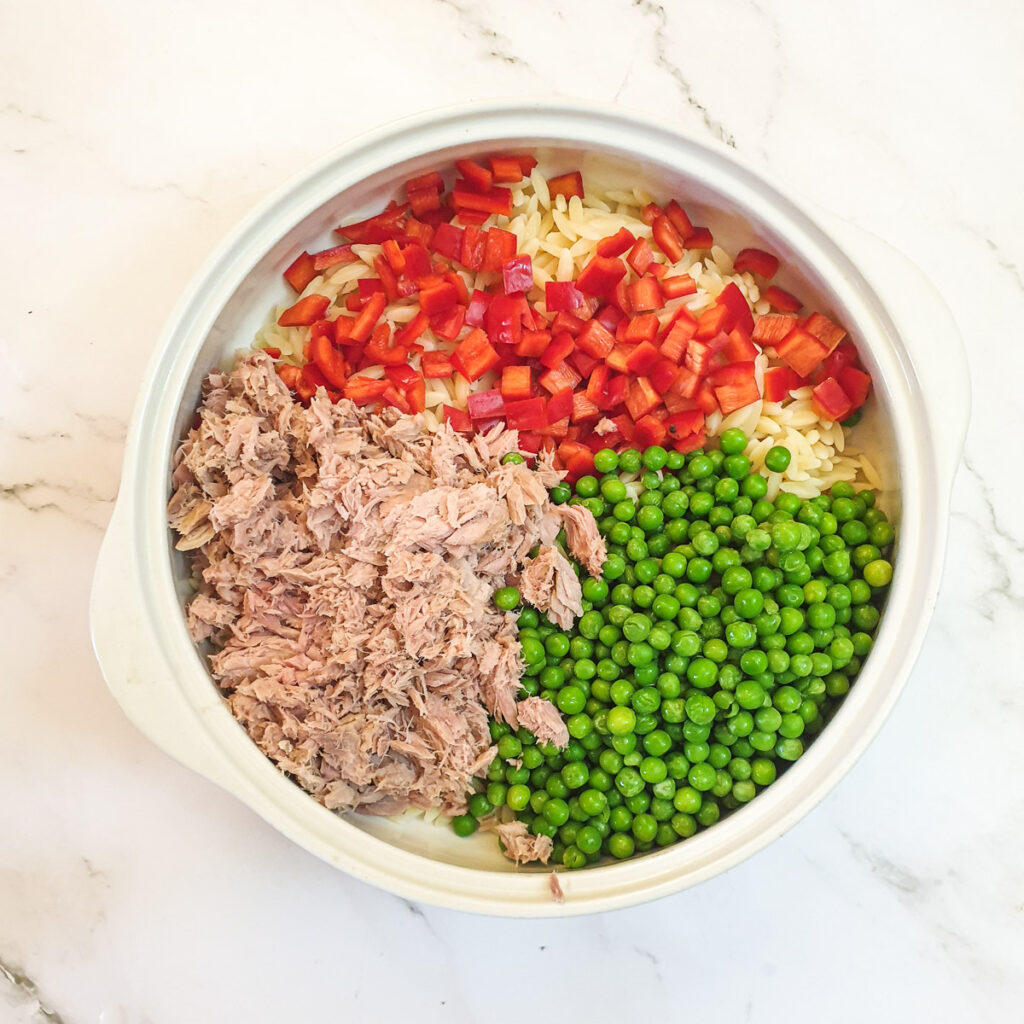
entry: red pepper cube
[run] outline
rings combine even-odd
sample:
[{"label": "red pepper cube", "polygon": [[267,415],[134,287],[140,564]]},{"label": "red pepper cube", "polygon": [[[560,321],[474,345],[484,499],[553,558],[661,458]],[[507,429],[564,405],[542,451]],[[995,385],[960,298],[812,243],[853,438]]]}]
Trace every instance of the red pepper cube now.
[{"label": "red pepper cube", "polygon": [[829,377],[817,384],[812,390],[812,406],[822,419],[836,421],[840,421],[846,418],[851,412],[853,407],[849,397],[835,378]]},{"label": "red pepper cube", "polygon": [[562,364],[567,357],[573,352],[575,345],[573,338],[566,332],[558,332],[551,340],[544,350],[539,354],[540,363],[547,368],[552,369]]},{"label": "red pepper cube", "polygon": [[551,324],[551,330],[555,333],[564,331],[574,337],[578,335],[585,325],[589,317],[582,319],[580,317],[567,312],[559,312]]},{"label": "red pepper cube", "polygon": [[428,288],[421,289],[419,295],[420,308],[430,317],[445,313],[456,305],[458,300],[458,293],[456,287],[448,281]]},{"label": "red pepper cube", "polygon": [[655,445],[662,445],[668,433],[667,428],[661,420],[650,414],[637,421],[634,439],[634,443],[638,448],[643,449]]},{"label": "red pepper cube", "polygon": [[631,318],[626,325],[621,338],[624,342],[633,344],[640,343],[653,343],[657,337],[660,326],[657,316],[651,312]]},{"label": "red pepper cube", "polygon": [[629,301],[632,312],[636,314],[653,311],[661,308],[664,303],[660,286],[658,280],[646,275],[631,283],[628,287]]},{"label": "red pepper cube", "polygon": [[467,410],[470,416],[474,421],[500,418],[505,415],[506,407],[503,396],[498,389],[491,389],[486,391],[471,393],[467,400]]},{"label": "red pepper cube", "polygon": [[467,268],[476,271],[482,269],[486,244],[486,234],[478,227],[470,225],[464,229],[462,245],[459,261]]},{"label": "red pepper cube", "polygon": [[349,378],[343,391],[344,397],[352,401],[357,405],[364,405],[380,399],[391,383],[386,380],[381,380],[358,376]]},{"label": "red pepper cube", "polygon": [[832,376],[838,379],[841,371],[848,366],[859,366],[859,359],[857,351],[852,342],[844,341],[839,344],[823,361],[820,372],[822,377]]},{"label": "red pepper cube", "polygon": [[627,396],[629,381],[625,375],[619,374],[614,374],[608,378],[603,401],[598,403],[601,408],[606,411],[612,410],[624,403]]},{"label": "red pepper cube", "polygon": [[697,285],[694,279],[688,274],[678,274],[680,275],[666,276],[662,277],[659,282],[660,289],[666,301],[696,293]]},{"label": "red pepper cube", "polygon": [[475,327],[483,327],[486,311],[491,301],[491,294],[478,290],[474,290],[470,298],[465,317],[465,322],[469,325]]},{"label": "red pepper cube", "polygon": [[766,314],[759,317],[755,323],[752,335],[753,340],[765,346],[773,346],[785,338],[796,324],[796,320],[793,316],[781,314]]},{"label": "red pepper cube", "polygon": [[671,360],[660,356],[648,375],[652,385],[657,392],[662,395],[671,387],[679,373],[679,367]]},{"label": "red pepper cube", "polygon": [[466,306],[456,305],[450,309],[429,318],[430,328],[437,337],[444,341],[455,341],[463,328],[465,321]]},{"label": "red pepper cube", "polygon": [[553,395],[568,387],[573,390],[582,378],[567,362],[558,367],[551,369],[540,375],[538,382],[546,391]]},{"label": "red pepper cube", "polygon": [[683,361],[688,346],[696,327],[696,322],[682,320],[674,324],[659,346],[659,351],[662,356],[673,361],[678,365]]},{"label": "red pepper cube", "polygon": [[493,176],[492,171],[469,159],[462,159],[455,162],[456,168],[466,183],[477,192],[486,193],[491,189],[493,182]]},{"label": "red pepper cube", "polygon": [[648,376],[657,364],[661,358],[658,349],[648,341],[644,341],[636,346],[626,359],[626,367],[628,371],[639,376]]},{"label": "red pepper cube", "polygon": [[846,366],[839,371],[838,382],[850,400],[851,410],[858,409],[866,402],[871,386],[871,378],[869,374],[853,366]]},{"label": "red pepper cube", "polygon": [[674,198],[665,205],[665,214],[672,224],[681,239],[687,241],[694,230],[692,222],[678,202]]},{"label": "red pepper cube", "polygon": [[344,388],[348,378],[348,368],[344,355],[334,346],[330,337],[322,334],[311,340],[311,357],[330,385],[339,389]]},{"label": "red pepper cube", "polygon": [[509,189],[497,185],[484,192],[477,192],[464,180],[456,182],[452,192],[452,201],[458,211],[477,211],[488,215],[493,214],[508,216],[512,209],[512,195]]},{"label": "red pepper cube", "polygon": [[652,227],[653,240],[668,258],[671,263],[676,263],[682,258],[684,247],[683,241],[675,227],[667,216],[661,215],[654,220]]},{"label": "red pepper cube", "polygon": [[699,409],[694,409],[683,411],[670,415],[664,422],[667,432],[667,439],[671,442],[684,438],[705,428],[705,414]]},{"label": "red pepper cube", "polygon": [[608,355],[605,359],[605,364],[612,370],[618,373],[625,373],[628,369],[628,360],[635,347],[623,342],[616,344],[615,348]]},{"label": "red pepper cube", "polygon": [[454,367],[449,354],[441,351],[426,351],[421,354],[420,363],[424,379],[446,379],[452,377],[454,373]]},{"label": "red pepper cube", "polygon": [[742,328],[736,327],[729,332],[727,341],[717,353],[716,358],[721,364],[753,360],[759,354],[759,350],[750,337]]},{"label": "red pepper cube", "polygon": [[808,317],[804,327],[807,331],[819,339],[830,353],[838,346],[846,336],[847,332],[821,313],[815,312]]},{"label": "red pepper cube", "polygon": [[589,320],[576,339],[576,346],[578,350],[597,359],[603,359],[611,352],[615,345],[615,340],[612,334],[596,319]]},{"label": "red pepper cube", "polygon": [[753,362],[731,363],[715,370],[709,375],[709,381],[714,391],[715,398],[724,416],[756,401],[761,397],[755,379]]},{"label": "red pepper cube", "polygon": [[426,248],[417,242],[411,242],[402,249],[402,254],[405,264],[405,274],[414,281],[431,274],[430,256]]},{"label": "red pepper cube", "polygon": [[646,238],[638,238],[626,256],[626,262],[638,277],[643,276],[654,261],[654,256],[649,243]]},{"label": "red pepper cube", "polygon": [[729,310],[729,317],[728,326],[724,326],[722,330],[728,330],[735,326],[741,327],[748,335],[753,331],[754,323],[750,306],[744,294],[734,282],[730,282],[722,291],[717,298],[717,305],[722,306]]},{"label": "red pepper cube", "polygon": [[624,263],[619,259],[594,255],[587,263],[579,273],[576,284],[579,290],[586,294],[601,297],[608,295],[614,289],[616,284],[626,275],[627,269]]},{"label": "red pepper cube", "polygon": [[763,397],[766,402],[782,402],[788,395],[791,390],[797,386],[797,378],[793,371],[787,366],[780,366],[767,369],[764,374],[763,383]]},{"label": "red pepper cube", "polygon": [[464,240],[464,230],[446,222],[441,222],[437,227],[431,240],[431,247],[433,251],[452,260],[459,261],[462,255]]},{"label": "red pepper cube", "polygon": [[284,278],[296,292],[302,292],[317,275],[313,257],[307,252],[303,251],[286,269],[283,273]]},{"label": "red pepper cube", "polygon": [[525,358],[541,358],[550,346],[551,334],[548,330],[531,331],[527,330],[522,332],[521,340],[515,347],[515,355]]},{"label": "red pepper cube", "polygon": [[489,160],[494,183],[504,184],[519,183],[525,175],[520,159],[516,157],[492,156]]},{"label": "red pepper cube", "polygon": [[524,297],[520,293],[512,295],[497,295],[493,297],[484,315],[484,327],[491,342],[495,344],[516,345],[521,339],[523,314],[528,308]]},{"label": "red pepper cube", "polygon": [[506,421],[510,429],[533,431],[540,431],[547,427],[547,404],[543,396],[519,401],[506,402],[505,411]]},{"label": "red pepper cube", "polygon": [[548,312],[555,312],[564,311],[571,312],[586,305],[586,298],[572,282],[549,281],[545,283],[545,307]]},{"label": "red pepper cube", "polygon": [[525,292],[532,288],[534,283],[531,257],[528,255],[518,255],[502,264],[502,273],[503,289],[507,295],[518,292]]},{"label": "red pepper cube", "polygon": [[619,326],[626,318],[624,313],[614,305],[608,304],[599,309],[593,319],[610,332],[616,332]]},{"label": "red pepper cube", "polygon": [[330,304],[330,298],[317,294],[312,294],[301,299],[282,313],[277,321],[280,326],[289,327],[308,326],[321,319]]},{"label": "red pepper cube", "polygon": [[703,250],[712,248],[714,242],[712,232],[706,227],[694,227],[686,239],[686,247],[690,249],[699,249]]},{"label": "red pepper cube", "polygon": [[645,224],[649,225],[653,225],[654,220],[663,215],[664,211],[658,204],[652,202],[643,207],[641,213],[641,217]]},{"label": "red pepper cube", "polygon": [[589,377],[585,391],[588,398],[596,404],[600,404],[605,395],[605,390],[611,373],[608,367],[603,364],[598,364],[594,368]]},{"label": "red pepper cube", "polygon": [[647,378],[642,376],[635,379],[630,386],[626,398],[626,408],[633,420],[637,421],[652,411],[661,403],[661,399]]},{"label": "red pepper cube", "polygon": [[619,257],[636,244],[636,237],[626,228],[622,226],[616,234],[603,238],[597,243],[596,251],[599,256],[606,257]]},{"label": "red pepper cube", "polygon": [[503,367],[500,388],[503,398],[515,400],[532,398],[532,373],[530,367],[526,365],[510,365]]},{"label": "red pepper cube", "polygon": [[726,329],[731,316],[729,308],[723,305],[715,305],[704,311],[699,317],[694,335],[695,340],[705,341],[712,339]]},{"label": "red pepper cube", "polygon": [[432,171],[409,179],[404,183],[407,190],[431,189],[434,191],[442,191],[444,186],[443,180],[439,172]]},{"label": "red pepper cube", "polygon": [[571,422],[576,423],[585,422],[600,419],[601,411],[596,403],[584,392],[576,392],[572,397],[572,403]]},{"label": "red pepper cube", "polygon": [[412,346],[430,325],[429,318],[421,309],[408,323],[395,333],[395,344],[406,347]]},{"label": "red pepper cube", "polygon": [[765,279],[771,279],[779,268],[779,259],[772,254],[757,248],[745,248],[738,253],[733,264],[733,269],[736,274],[753,273]]},{"label": "red pepper cube", "polygon": [[440,192],[432,188],[423,188],[421,189],[411,189],[407,190],[407,196],[412,213],[417,217],[421,217],[441,208]]},{"label": "red pepper cube", "polygon": [[680,367],[673,382],[663,395],[663,401],[668,412],[673,413],[693,408],[694,401],[701,384],[701,379],[690,370],[684,367]]},{"label": "red pepper cube", "polygon": [[516,255],[517,239],[516,235],[501,228],[492,227],[487,230],[487,235],[482,270],[490,272],[500,272],[503,264]]},{"label": "red pepper cube", "polygon": [[490,343],[486,334],[477,327],[461,341],[452,357],[453,366],[470,382],[477,380],[500,363],[500,357]]},{"label": "red pepper cube", "polygon": [[442,409],[443,416],[445,420],[451,427],[454,431],[465,433],[471,432],[473,428],[471,418],[467,412],[445,404]]},{"label": "red pepper cube", "polygon": [[772,307],[784,313],[797,313],[802,307],[802,302],[789,292],[773,285],[764,290],[761,294],[761,298],[768,302]]},{"label": "red pepper cube", "polygon": [[563,365],[571,364],[575,371],[580,375],[581,379],[588,378],[595,368],[602,361],[578,349],[574,350]]},{"label": "red pepper cube", "polygon": [[318,273],[337,265],[354,262],[359,259],[352,251],[351,245],[340,245],[312,254],[313,269]]},{"label": "red pepper cube", "polygon": [[547,404],[547,413],[549,424],[554,424],[570,416],[573,410],[574,394],[571,388],[566,387],[551,395]]},{"label": "red pepper cube", "polygon": [[563,195],[568,199],[574,196],[584,197],[584,185],[582,175],[578,170],[550,178],[547,183],[549,192],[551,196]]},{"label": "red pepper cube", "polygon": [[781,342],[776,343],[775,347],[779,357],[801,377],[809,376],[812,371],[828,354],[826,347],[819,339],[802,328],[794,327]]}]

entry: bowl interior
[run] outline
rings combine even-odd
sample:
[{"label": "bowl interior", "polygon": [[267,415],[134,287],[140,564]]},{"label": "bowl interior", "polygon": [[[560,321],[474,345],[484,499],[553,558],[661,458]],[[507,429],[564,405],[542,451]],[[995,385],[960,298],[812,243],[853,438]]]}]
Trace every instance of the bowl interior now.
[{"label": "bowl interior", "polygon": [[[478,138],[426,149],[332,192],[322,187],[302,215],[240,272],[239,280],[196,349],[177,409],[173,437],[180,438],[188,427],[199,399],[201,381],[213,368],[230,366],[235,354],[248,348],[272,306],[292,296],[280,274],[299,252],[335,245],[334,227],[378,211],[389,199],[399,198],[403,180],[427,170],[450,168],[455,158],[501,152],[533,151],[548,174],[582,168],[586,180],[603,188],[640,186],[662,202],[675,196],[696,223],[709,225],[718,243],[732,253],[752,244],[777,253],[783,264],[776,283],[800,296],[809,308],[821,310],[848,328],[876,382],[875,398],[852,438],[857,448],[869,451],[884,480],[883,506],[898,520],[900,514],[899,469],[900,448],[892,414],[892,398],[878,358],[889,342],[879,338],[877,325],[848,303],[837,284],[846,280],[844,267],[808,256],[789,229],[794,213],[786,200],[721,157],[696,146],[679,148],[671,161],[606,142],[554,141],[549,136],[520,134]],[[336,819],[337,844],[344,846],[349,830],[359,830],[390,846],[439,863],[502,873],[517,870],[500,853],[492,836],[479,834],[466,841],[421,816],[411,814],[395,820],[352,815]],[[807,771],[816,745],[828,744],[830,735],[843,728],[845,706],[800,762],[754,802],[711,829],[678,846],[647,857],[682,857],[684,849],[695,856],[721,830],[738,828],[748,818],[757,829],[772,821],[769,794],[781,798]],[[168,544],[171,573],[182,605],[191,592],[186,561]],[[252,744],[252,770],[257,773],[276,772]],[[591,876],[622,869],[617,864],[589,869]],[[337,159],[337,176],[344,181],[344,159]],[[314,803],[296,786],[295,799]]]}]

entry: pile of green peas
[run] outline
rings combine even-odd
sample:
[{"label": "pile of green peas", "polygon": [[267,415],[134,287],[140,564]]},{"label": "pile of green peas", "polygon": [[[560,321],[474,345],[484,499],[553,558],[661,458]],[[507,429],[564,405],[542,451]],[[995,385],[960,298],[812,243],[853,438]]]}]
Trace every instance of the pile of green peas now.
[{"label": "pile of green peas", "polygon": [[[490,730],[498,751],[481,789],[470,796],[468,814],[452,819],[456,833],[469,836],[481,820],[506,807],[534,833],[553,838],[552,862],[573,870],[609,857],[620,859],[685,840],[754,798],[798,758],[835,712],[872,646],[892,568],[888,556],[894,532],[871,491],[838,482],[828,494],[805,501],[785,492],[767,501],[767,480],[750,469],[744,432],[730,429],[720,436],[720,448],[686,455],[658,447],[596,453],[594,474],[551,489],[554,503],[581,503],[593,513],[608,547],[602,577],[582,576],[583,613],[570,631],[560,630],[534,608],[522,607],[517,621],[524,668],[520,698],[536,694],[554,703],[565,719],[571,741],[563,751],[537,742],[531,732],[492,719]],[[494,595],[498,608],[520,608],[518,590],[505,587]],[[769,451],[768,468],[781,472],[791,453],[779,446]]]}]

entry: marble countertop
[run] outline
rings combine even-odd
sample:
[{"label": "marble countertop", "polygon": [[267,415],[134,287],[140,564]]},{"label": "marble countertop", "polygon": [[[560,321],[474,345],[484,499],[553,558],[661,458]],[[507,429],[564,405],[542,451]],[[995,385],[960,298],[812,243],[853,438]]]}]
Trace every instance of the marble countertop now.
[{"label": "marble countertop", "polygon": [[[1011,652],[1024,624],[1024,489],[1008,437],[1024,426],[1019,390],[1024,358],[1016,317],[1024,318],[1024,62],[1024,8],[1012,1],[833,4],[746,0],[658,5],[650,0],[379,0],[374,4],[307,2],[282,18],[283,6],[223,0],[171,4],[55,1],[0,8],[0,191],[4,228],[0,288],[12,319],[0,336],[0,619],[4,626],[0,727],[4,795],[0,821],[0,1021],[121,1024],[301,1020],[469,1022],[538,1011],[560,1017],[761,1021],[1018,1021],[1024,993],[1024,808],[1019,777],[1024,711],[1020,658]],[[89,646],[87,602],[94,561],[117,488],[125,428],[154,337],[199,262],[228,228],[269,190],[344,137],[415,110],[480,96],[583,97],[616,102],[728,145],[808,199],[884,237],[914,260],[945,295],[962,329],[973,367],[974,416],[954,494],[947,574],[926,646],[898,707],[865,756],[819,808],[768,849],[719,878],[649,906],[579,920],[508,922],[411,904],[342,875],[288,842],[234,799],[163,755],[132,728],[106,690]]]}]

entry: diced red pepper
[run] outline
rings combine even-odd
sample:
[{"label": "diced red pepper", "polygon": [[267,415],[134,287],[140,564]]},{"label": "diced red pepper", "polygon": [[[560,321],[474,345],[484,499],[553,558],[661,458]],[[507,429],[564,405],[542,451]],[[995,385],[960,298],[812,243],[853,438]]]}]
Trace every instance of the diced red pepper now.
[{"label": "diced red pepper", "polygon": [[382,292],[377,292],[368,297],[358,317],[356,317],[348,334],[349,343],[364,343],[368,341],[387,303],[386,295]]},{"label": "diced red pepper", "polygon": [[539,452],[545,439],[540,433],[528,431],[519,432],[518,446],[520,451],[535,454]]},{"label": "diced red pepper", "polygon": [[855,346],[850,342],[846,341],[840,343],[823,361],[819,373],[822,378],[832,376],[838,379],[841,372],[846,366],[859,366],[859,358]]},{"label": "diced red pepper", "polygon": [[759,317],[755,323],[752,338],[763,345],[773,346],[784,338],[796,324],[795,318],[789,315],[781,314],[766,314]]},{"label": "diced red pepper", "polygon": [[721,333],[713,339],[702,340],[697,338],[692,339],[687,346],[684,358],[684,365],[695,374],[702,377],[711,369],[713,357],[727,339],[727,335]]},{"label": "diced red pepper", "polygon": [[489,370],[497,366],[501,358],[492,346],[483,330],[476,328],[461,341],[452,357],[453,366],[470,382],[477,380]]},{"label": "diced red pepper", "polygon": [[760,350],[752,341],[749,335],[740,327],[736,327],[729,332],[727,341],[716,354],[716,359],[721,363],[728,363],[742,361],[751,361],[756,358]]},{"label": "diced red pepper", "polygon": [[375,379],[362,376],[353,376],[348,379],[343,392],[345,398],[349,399],[357,405],[364,405],[379,400],[390,386],[390,382],[385,379]]},{"label": "diced red pepper", "polygon": [[496,214],[508,216],[512,209],[512,195],[509,189],[499,186],[494,186],[484,192],[475,192],[469,184],[463,180],[456,182],[452,192],[452,200],[457,210],[461,212],[465,210],[476,211],[487,214]]},{"label": "diced red pepper", "polygon": [[666,407],[670,412],[676,412],[693,407],[692,401],[696,396],[701,384],[701,379],[691,370],[685,367],[680,367],[674,380],[669,388],[663,395],[663,400]]},{"label": "diced red pepper", "polygon": [[766,402],[782,402],[797,385],[798,377],[788,366],[779,366],[767,369],[764,374],[763,385],[763,397]]},{"label": "diced red pepper", "polygon": [[473,428],[471,418],[466,411],[457,409],[446,404],[442,407],[442,412],[445,420],[451,427],[454,431],[465,433],[471,432]]},{"label": "diced red pepper", "polygon": [[310,353],[312,360],[317,366],[330,385],[339,389],[344,388],[348,378],[348,367],[344,356],[334,345],[330,337],[326,335],[319,335],[311,341]]},{"label": "diced red pepper", "polygon": [[397,276],[382,253],[373,258],[373,266],[379,277],[384,292],[389,302],[396,301],[400,296],[400,289]]},{"label": "diced red pepper", "polygon": [[566,387],[574,388],[583,378],[566,362],[555,368],[550,369],[540,375],[538,382],[543,388],[551,394],[557,393]]},{"label": "diced red pepper", "polygon": [[709,381],[701,381],[693,400],[697,407],[703,411],[707,416],[719,410],[719,405],[714,391]]},{"label": "diced red pepper", "polygon": [[691,318],[680,318],[672,327],[661,343],[659,349],[660,354],[678,364],[683,360],[688,345],[696,330],[696,321]]},{"label": "diced red pepper", "polygon": [[409,407],[408,411],[414,413],[423,412],[425,408],[425,383],[422,375],[406,363],[396,366],[390,366],[385,369],[385,377],[402,393]]},{"label": "diced red pepper", "polygon": [[699,409],[695,408],[670,415],[664,422],[669,440],[672,441],[684,438],[699,431],[703,431],[705,424],[705,414]]},{"label": "diced red pepper", "polygon": [[646,415],[637,421],[634,439],[634,443],[638,448],[642,449],[655,445],[661,445],[664,441],[668,432],[665,424],[653,415]]},{"label": "diced red pepper", "polygon": [[623,373],[627,372],[628,366],[628,360],[633,350],[634,346],[623,342],[616,344],[613,350],[605,358],[605,364],[611,369],[619,373]]},{"label": "diced red pepper", "polygon": [[456,210],[455,216],[460,221],[463,226],[480,226],[488,219],[491,214],[486,211],[465,209]]},{"label": "diced red pepper", "polygon": [[501,228],[492,227],[488,229],[482,270],[493,272],[500,272],[503,264],[516,255],[517,239],[516,235]]},{"label": "diced red pepper", "polygon": [[664,395],[673,384],[679,372],[679,368],[675,362],[659,355],[656,363],[648,374],[652,385],[659,394]]},{"label": "diced red pepper", "polygon": [[492,171],[469,159],[462,159],[455,162],[456,168],[466,183],[475,191],[481,193],[487,193],[493,185],[493,176]]},{"label": "diced red pepper", "polygon": [[296,292],[302,292],[317,275],[313,257],[307,252],[303,251],[289,266],[282,274],[286,280]]},{"label": "diced red pepper", "polygon": [[828,353],[824,344],[817,338],[802,328],[793,327],[784,339],[775,345],[778,356],[799,375],[806,378]]},{"label": "diced red pepper", "polygon": [[577,337],[575,344],[578,349],[596,359],[603,359],[611,352],[615,344],[615,340],[612,334],[596,319],[589,320]]},{"label": "diced red pepper", "polygon": [[435,191],[442,191],[444,186],[443,180],[439,172],[435,171],[431,171],[424,174],[408,179],[405,184],[407,190],[431,189]]},{"label": "diced red pepper", "polygon": [[550,325],[553,333],[564,331],[575,337],[580,333],[589,317],[580,319],[580,317],[567,312],[560,311]]},{"label": "diced red pepper", "polygon": [[433,251],[452,260],[460,260],[462,254],[464,241],[464,230],[446,222],[441,222],[437,227],[431,240],[431,247]]},{"label": "diced red pepper", "polygon": [[474,271],[482,269],[486,244],[486,234],[478,227],[470,225],[464,229],[461,252],[459,260],[466,267]]},{"label": "diced red pepper", "polygon": [[657,316],[653,313],[648,313],[633,317],[627,323],[621,337],[623,341],[632,344],[643,342],[652,343],[657,337],[660,325]]},{"label": "diced red pepper", "polygon": [[819,416],[826,420],[839,421],[845,419],[851,412],[853,408],[850,398],[836,379],[829,377],[817,384],[812,390],[812,405]]},{"label": "diced red pepper", "polygon": [[495,389],[471,393],[467,400],[467,407],[469,415],[474,421],[499,418],[505,416],[506,406],[501,390]]},{"label": "diced red pepper", "polygon": [[779,268],[779,259],[772,254],[757,248],[745,248],[740,251],[735,258],[733,266],[734,272],[740,274],[748,272],[756,274],[766,279],[772,278]]},{"label": "diced red pepper", "polygon": [[538,397],[518,401],[506,402],[506,421],[510,429],[532,431],[539,431],[547,427],[547,404],[544,398]]},{"label": "diced red pepper", "polygon": [[653,262],[654,256],[649,243],[646,238],[638,238],[626,256],[626,261],[630,268],[639,276],[645,275]]},{"label": "diced red pepper", "polygon": [[676,200],[672,199],[666,205],[664,210],[665,214],[670,220],[681,238],[685,241],[689,237],[693,230],[693,226],[691,220]]},{"label": "diced red pepper", "polygon": [[579,375],[581,379],[588,378],[594,369],[601,361],[590,355],[578,349],[574,350],[563,365],[570,364]]},{"label": "diced red pepper", "polygon": [[563,311],[572,312],[586,305],[586,298],[573,282],[563,282],[551,281],[545,283],[545,306],[548,312],[556,312]]},{"label": "diced red pepper", "polygon": [[291,364],[279,364],[276,368],[278,375],[290,390],[294,391],[298,383],[301,373],[300,368]]},{"label": "diced red pepper", "polygon": [[411,210],[415,216],[420,217],[441,209],[440,191],[432,188],[423,188],[421,189],[407,189],[407,196]]},{"label": "diced red pepper", "polygon": [[515,346],[515,354],[524,358],[535,358],[542,357],[550,345],[551,339],[551,333],[545,329],[538,331],[523,331],[520,342]]},{"label": "diced red pepper", "polygon": [[517,292],[525,292],[533,287],[533,278],[532,261],[529,255],[518,255],[502,264],[502,276],[503,288],[506,295]]},{"label": "diced red pepper", "polygon": [[608,295],[614,289],[616,285],[627,273],[627,267],[620,259],[595,255],[587,263],[579,273],[576,283],[577,288],[585,294],[601,297]]},{"label": "diced red pepper", "polygon": [[728,327],[722,327],[727,330],[734,326],[741,327],[748,335],[753,331],[754,323],[752,314],[746,298],[735,282],[729,282],[716,299],[718,305],[726,307],[730,314]]},{"label": "diced red pepper", "polygon": [[717,304],[702,312],[699,318],[694,336],[695,340],[708,340],[715,337],[726,329],[727,325],[731,319],[731,312],[727,306]]},{"label": "diced red pepper", "polygon": [[662,291],[657,279],[649,276],[640,278],[629,285],[629,297],[631,308],[634,313],[650,312],[661,308],[664,301]]},{"label": "diced red pepper", "polygon": [[683,239],[669,218],[662,214],[653,221],[652,230],[654,242],[658,245],[672,263],[678,262],[682,257],[684,249]]},{"label": "diced red pepper", "polygon": [[765,289],[761,294],[761,298],[768,302],[772,307],[784,313],[796,313],[802,308],[802,302],[789,292],[773,285]]},{"label": "diced red pepper", "polygon": [[646,377],[640,376],[631,383],[625,400],[627,410],[634,421],[638,421],[658,406],[661,402],[661,398]]},{"label": "diced red pepper", "polygon": [[281,353],[280,348],[272,346],[267,346],[262,350],[274,360],[280,359]]},{"label": "diced red pepper", "polygon": [[607,382],[604,401],[598,403],[603,410],[610,411],[621,405],[625,402],[628,393],[629,381],[628,376],[621,374],[613,374]]},{"label": "diced red pepper", "polygon": [[845,366],[839,371],[838,382],[850,400],[851,411],[860,408],[867,399],[871,385],[871,378],[869,374],[853,366]]},{"label": "diced red pepper", "polygon": [[448,280],[437,285],[420,290],[419,297],[420,309],[430,317],[446,312],[456,305],[458,300],[457,289]]},{"label": "diced red pepper", "polygon": [[281,314],[277,322],[279,326],[289,327],[308,326],[321,319],[330,304],[330,299],[325,296],[317,294],[311,294],[301,299]]},{"label": "diced red pepper", "polygon": [[584,197],[584,185],[582,175],[578,170],[547,179],[548,189],[551,196],[562,195],[568,199],[574,196]]},{"label": "diced red pepper", "polygon": [[706,227],[694,227],[686,239],[686,247],[690,249],[710,249],[714,244],[712,232]]},{"label": "diced red pepper", "polygon": [[597,405],[604,399],[605,391],[610,375],[610,370],[606,365],[598,364],[592,371],[587,381],[587,385],[585,390],[588,398]]},{"label": "diced red pepper", "polygon": [[382,243],[382,254],[390,267],[396,275],[405,272],[405,260],[400,247],[394,239],[389,239]]},{"label": "diced red pepper", "polygon": [[819,339],[830,353],[835,349],[846,336],[847,332],[824,315],[818,312],[814,312],[807,319],[804,325],[804,329]]},{"label": "diced red pepper", "polygon": [[611,304],[607,304],[599,309],[593,318],[596,321],[608,331],[613,332],[617,331],[618,326],[625,318],[625,314],[617,307]]},{"label": "diced red pepper", "polygon": [[410,243],[402,249],[402,255],[405,262],[405,274],[414,281],[431,274],[431,267],[429,253],[425,247],[418,243]]},{"label": "diced red pepper", "polygon": [[502,184],[517,183],[521,181],[525,175],[520,159],[516,157],[492,156],[489,160],[494,183]]},{"label": "diced red pepper", "polygon": [[529,365],[511,365],[503,367],[502,372],[500,388],[503,398],[513,400],[526,399],[532,397],[532,373]]},{"label": "diced red pepper", "polygon": [[421,366],[424,379],[443,379],[450,378],[454,373],[454,368],[449,354],[441,351],[426,351],[421,354]]},{"label": "diced red pepper", "polygon": [[573,352],[575,345],[573,338],[566,332],[558,332],[539,356],[541,364],[550,370],[562,364],[567,357]]},{"label": "diced red pepper", "polygon": [[657,348],[648,341],[643,341],[635,347],[626,360],[626,366],[629,371],[640,376],[648,376],[657,364],[661,358]]},{"label": "diced red pepper", "polygon": [[597,243],[596,251],[599,256],[606,257],[618,257],[635,245],[636,238],[626,227],[622,227],[616,234],[603,238]]},{"label": "diced red pepper", "polygon": [[314,270],[318,273],[333,266],[341,264],[354,262],[359,259],[352,251],[351,245],[340,245],[312,254],[313,266]]},{"label": "diced red pepper", "polygon": [[471,326],[475,327],[479,327],[483,326],[486,312],[491,300],[490,294],[479,290],[474,290],[471,296],[465,315],[465,322]]},{"label": "diced red pepper", "polygon": [[494,344],[516,345],[520,341],[522,332],[522,315],[528,307],[523,297],[520,293],[512,295],[497,295],[493,297],[484,315],[484,327],[490,340]]},{"label": "diced red pepper", "polygon": [[713,370],[709,376],[709,380],[722,413],[726,415],[761,398],[755,381],[754,362],[736,362]]},{"label": "diced red pepper", "polygon": [[696,281],[688,274],[680,274],[671,276],[662,277],[659,282],[660,289],[666,301],[695,293],[697,289]]},{"label": "diced red pepper", "polygon": [[355,243],[378,244],[403,233],[407,224],[407,208],[405,204],[400,205],[392,202],[379,214],[363,221],[338,227],[335,233]]},{"label": "diced red pepper", "polygon": [[462,305],[456,305],[448,310],[430,318],[430,328],[439,339],[446,341],[455,341],[464,326],[466,313],[466,307]]},{"label": "diced red pepper", "polygon": [[364,351],[364,365],[372,365],[381,364],[386,366],[397,365],[405,362],[409,354],[409,349],[395,344],[391,334],[391,327],[385,322],[376,326]]},{"label": "diced red pepper", "polygon": [[571,415],[574,405],[574,393],[571,388],[566,387],[555,393],[548,399],[547,408],[547,413],[549,424],[553,424]]},{"label": "diced red pepper", "polygon": [[558,438],[559,439],[567,437],[570,427],[570,417],[566,416],[556,421],[552,419],[549,402],[547,411],[548,425],[542,432],[545,439],[545,444],[550,445],[554,444],[553,439]]}]

